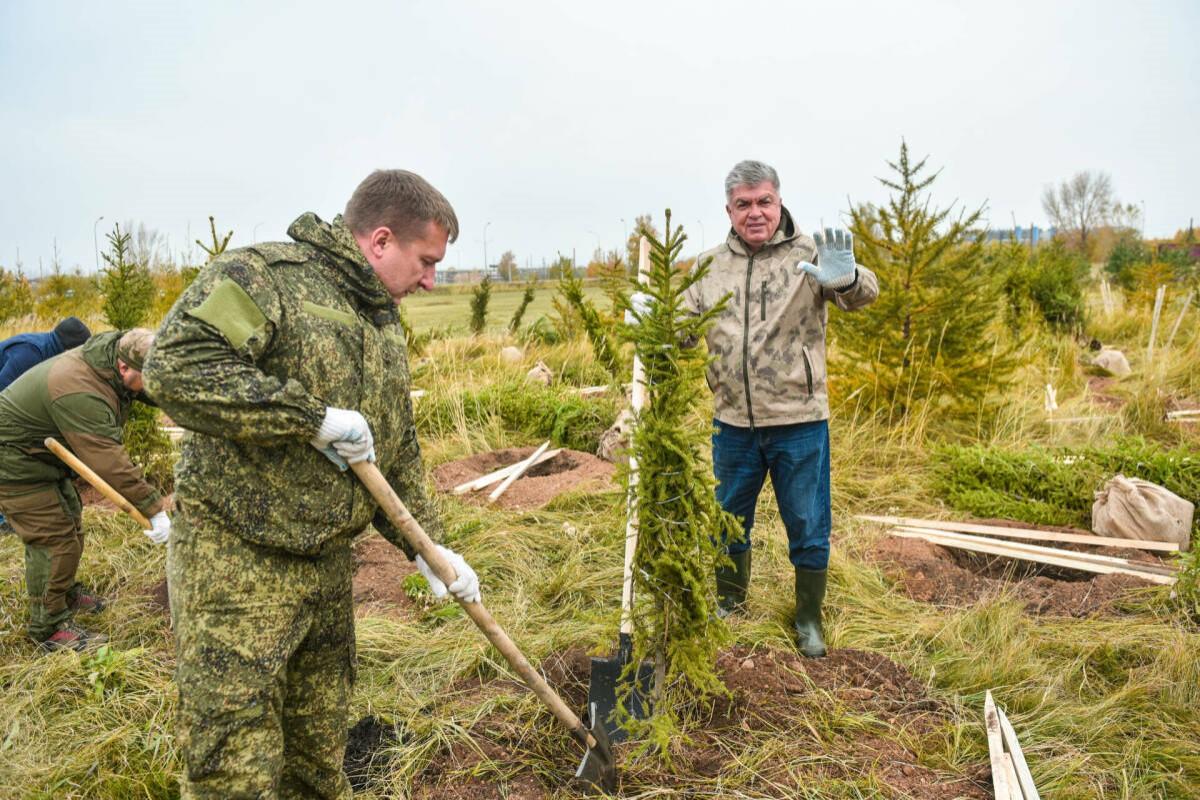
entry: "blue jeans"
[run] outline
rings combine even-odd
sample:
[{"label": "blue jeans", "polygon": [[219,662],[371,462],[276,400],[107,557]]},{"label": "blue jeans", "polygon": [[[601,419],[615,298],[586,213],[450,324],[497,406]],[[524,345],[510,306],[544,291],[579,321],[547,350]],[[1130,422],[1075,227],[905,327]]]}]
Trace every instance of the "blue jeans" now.
[{"label": "blue jeans", "polygon": [[756,503],[766,477],[770,474],[780,512],[789,539],[789,558],[796,569],[823,570],[828,566],[831,522],[829,434],[827,420],[787,425],[750,428],[737,427],[714,419],[713,458],[717,499],[724,510],[742,519],[745,536],[742,542],[725,543],[729,553],[743,552],[751,548],[750,535],[753,526]]}]

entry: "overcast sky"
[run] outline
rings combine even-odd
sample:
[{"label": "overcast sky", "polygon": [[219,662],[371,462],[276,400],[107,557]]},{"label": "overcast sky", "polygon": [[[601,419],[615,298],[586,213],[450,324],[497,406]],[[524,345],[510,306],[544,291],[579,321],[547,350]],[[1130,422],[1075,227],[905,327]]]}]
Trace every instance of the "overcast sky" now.
[{"label": "overcast sky", "polygon": [[2,0],[0,21],[0,265],[12,268],[18,252],[28,274],[49,270],[56,238],[63,267],[94,268],[93,225],[100,216],[100,243],[114,221],[136,220],[164,233],[175,251],[206,235],[209,214],[241,244],[284,237],[288,222],[309,209],[330,220],[367,172],[381,166],[419,171],[455,205],[463,229],[445,264],[465,268],[482,264],[485,228],[489,261],[510,248],[522,263],[619,246],[635,215],[671,209],[690,234],[689,253],[726,235],[723,176],[740,158],[764,159],[781,172],[783,200],[804,230],[840,219],[851,201],[880,201],[887,195],[877,181],[905,138],[914,154],[944,170],[934,187],[935,203],[986,204],[993,227],[1045,222],[1039,205],[1043,186],[1085,169],[1109,171],[1119,199],[1145,205],[1148,235],[1170,235],[1200,211],[1200,6],[1199,2],[862,2],[858,3],[610,2],[75,2]]}]

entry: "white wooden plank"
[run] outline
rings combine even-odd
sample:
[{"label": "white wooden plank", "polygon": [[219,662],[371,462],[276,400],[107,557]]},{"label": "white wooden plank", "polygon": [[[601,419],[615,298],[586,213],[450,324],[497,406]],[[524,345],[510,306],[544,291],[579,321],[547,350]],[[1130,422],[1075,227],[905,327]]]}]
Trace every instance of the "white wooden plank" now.
[{"label": "white wooden plank", "polygon": [[1003,744],[1011,758],[1017,780],[1025,800],[1040,800],[1040,796],[1037,790],[1014,729],[1002,708],[996,707],[1000,724]]},{"label": "white wooden plank", "polygon": [[994,545],[958,540],[927,533],[911,532],[900,529],[891,529],[889,534],[906,538],[917,538],[943,546],[970,551],[1002,556],[1054,566],[1057,566],[1101,574],[1128,574],[1152,582],[1167,585],[1175,583],[1175,578],[1155,573],[1061,557],[1035,554],[1006,548],[1000,543]]},{"label": "white wooden plank", "polygon": [[977,523],[888,516],[858,515],[859,519],[892,525],[920,527],[947,531],[993,535],[1007,538],[1085,544],[1109,547],[1123,547],[1164,552],[1178,552],[1178,544],[1171,542],[1160,542],[1097,536],[1092,534],[1075,534],[1067,532],[1045,531],[1035,529],[1015,528]]},{"label": "white wooden plank", "polygon": [[[487,487],[505,478],[526,459],[523,459],[486,475],[471,480],[457,486],[452,491],[456,494],[462,494],[472,491],[477,491]],[[562,452],[562,448],[547,450],[539,457],[534,466],[549,460]]]},{"label": "white wooden plank", "polygon": [[896,526],[907,531],[924,533],[966,541],[979,542],[1001,546],[1009,549],[1037,554],[1064,557],[1101,564],[1123,567],[1166,575],[1174,575],[1178,569],[1168,564],[1143,562],[1112,556],[1047,547],[1023,542],[1006,541],[962,533],[942,531],[914,526]]},{"label": "white wooden plank", "polygon": [[997,800],[1004,800],[1011,797],[1011,791],[1004,762],[1004,751],[998,716],[991,691],[987,690],[985,697],[984,719],[988,742],[994,792]]},{"label": "white wooden plank", "polygon": [[541,455],[547,450],[551,442],[547,440],[530,456],[519,464],[501,483],[489,496],[488,503],[495,503],[510,486],[530,469]]}]

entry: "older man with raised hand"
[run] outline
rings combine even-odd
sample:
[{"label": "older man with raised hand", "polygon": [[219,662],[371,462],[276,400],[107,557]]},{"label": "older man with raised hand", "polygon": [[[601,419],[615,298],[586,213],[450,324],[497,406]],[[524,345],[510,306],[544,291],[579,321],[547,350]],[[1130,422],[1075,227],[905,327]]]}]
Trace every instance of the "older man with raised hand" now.
[{"label": "older man with raised hand", "polygon": [[433,287],[435,267],[458,232],[458,221],[447,199],[420,176],[397,169],[370,174],[356,189],[342,216],[327,223],[310,213],[299,216],[287,231],[293,242],[260,244],[226,252],[207,265],[165,319],[145,372],[150,392],[177,423],[190,430],[176,472],[177,525],[168,556],[168,581],[176,635],[184,798],[351,797],[342,766],[355,665],[351,541],[370,524],[406,553],[429,580],[435,595],[479,601],[478,579],[462,557],[442,547],[459,579],[447,588],[437,579],[347,468],[348,462],[375,461],[423,528],[437,540],[444,526],[428,494],[413,420],[405,341],[396,305],[406,294]]},{"label": "older man with raised hand", "polygon": [[769,473],[789,542],[789,556],[794,568],[794,628],[800,653],[810,657],[822,657],[826,651],[821,619],[826,583],[831,525],[829,441],[825,335],[828,303],[848,312],[870,304],[879,294],[875,275],[854,262],[852,238],[848,232],[830,230],[811,236],[802,233],[781,200],[779,176],[773,168],[759,161],[743,161],[734,166],[725,180],[726,209],[732,227],[724,243],[699,255],[698,265],[712,259],[706,278],[690,286],[687,298],[693,312],[703,312],[728,295],[730,300],[705,337],[713,360],[707,376],[714,399],[713,463],[721,507],[743,520],[745,539],[725,544],[734,567],[717,569],[716,579],[722,617],[744,607],[751,571],[751,538],[756,502]]},{"label": "older man with raised hand", "polygon": [[80,346],[30,368],[0,394],[0,508],[25,544],[26,582],[29,598],[29,635],[48,649],[80,649],[105,641],[104,635],[90,633],[72,622],[75,612],[100,612],[105,602],[75,580],[83,550],[82,505],[73,483],[71,470],[43,446],[46,437],[56,437],[152,521],[152,529],[145,534],[158,545],[167,541],[171,526],[160,496],[131,461],[122,444],[123,426],[133,400],[144,400],[141,369],[155,336],[144,328],[98,334]]}]

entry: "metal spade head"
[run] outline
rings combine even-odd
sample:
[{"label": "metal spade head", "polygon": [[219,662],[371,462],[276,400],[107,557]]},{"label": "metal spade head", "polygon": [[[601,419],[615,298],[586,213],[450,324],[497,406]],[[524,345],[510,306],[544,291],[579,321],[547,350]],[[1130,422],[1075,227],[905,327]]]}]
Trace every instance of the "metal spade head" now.
[{"label": "metal spade head", "polygon": [[574,776],[574,784],[581,791],[587,794],[599,792],[606,794],[614,794],[617,788],[617,779],[616,766],[611,744],[602,724],[598,719],[596,704],[589,704],[588,719],[586,733],[590,733],[595,745],[588,744],[586,735],[583,736],[586,752]]}]

